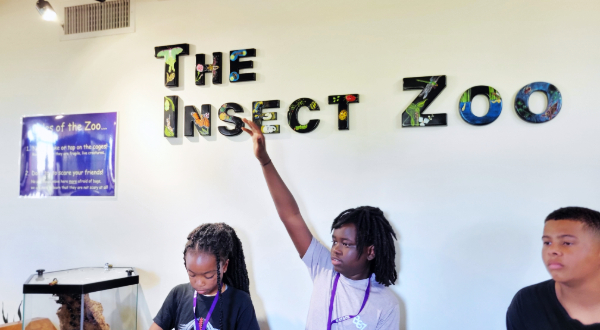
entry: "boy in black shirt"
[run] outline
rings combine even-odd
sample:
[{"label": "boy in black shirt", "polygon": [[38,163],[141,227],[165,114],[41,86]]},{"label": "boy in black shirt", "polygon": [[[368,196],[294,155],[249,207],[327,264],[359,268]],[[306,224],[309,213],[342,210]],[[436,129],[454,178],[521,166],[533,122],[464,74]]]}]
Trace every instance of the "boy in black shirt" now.
[{"label": "boy in black shirt", "polygon": [[552,212],[546,219],[544,228],[542,258],[553,279],[521,289],[515,296],[507,311],[507,330],[600,330],[600,212],[580,207],[567,207]]}]

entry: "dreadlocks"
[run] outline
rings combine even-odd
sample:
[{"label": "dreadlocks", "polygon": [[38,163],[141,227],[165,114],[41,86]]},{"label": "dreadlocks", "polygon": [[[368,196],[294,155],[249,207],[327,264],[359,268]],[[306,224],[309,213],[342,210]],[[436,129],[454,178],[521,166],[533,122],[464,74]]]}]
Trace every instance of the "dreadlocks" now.
[{"label": "dreadlocks", "polygon": [[[186,263],[185,258],[188,251],[193,251],[209,253],[215,255],[217,267],[217,295],[220,297],[222,285],[223,283],[250,294],[249,289],[249,279],[241,242],[232,228],[224,223],[207,223],[199,226],[190,233],[187,238],[188,240],[183,251],[184,259],[184,266]],[[221,271],[220,262],[230,260],[226,274],[221,275]],[[223,312],[222,299],[219,301],[221,313],[220,329],[223,329],[222,324]]]},{"label": "dreadlocks", "polygon": [[363,206],[346,210],[341,213],[334,219],[331,230],[337,229],[346,224],[354,224],[356,228],[356,243],[359,259],[366,247],[373,245],[375,252],[375,259],[370,262],[370,273],[376,274],[376,281],[387,287],[388,286],[394,284],[397,279],[397,273],[395,267],[395,248],[393,239],[396,239],[396,235],[393,229],[381,210],[379,208],[368,206]]}]

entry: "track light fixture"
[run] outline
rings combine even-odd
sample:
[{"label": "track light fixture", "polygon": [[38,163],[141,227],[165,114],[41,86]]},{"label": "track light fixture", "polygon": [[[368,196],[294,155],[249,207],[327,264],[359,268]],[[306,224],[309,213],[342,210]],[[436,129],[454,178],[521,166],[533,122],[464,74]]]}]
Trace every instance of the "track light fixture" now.
[{"label": "track light fixture", "polygon": [[36,4],[36,8],[37,10],[44,20],[49,21],[55,21],[57,16],[56,13],[48,1],[44,0],[38,0]]}]

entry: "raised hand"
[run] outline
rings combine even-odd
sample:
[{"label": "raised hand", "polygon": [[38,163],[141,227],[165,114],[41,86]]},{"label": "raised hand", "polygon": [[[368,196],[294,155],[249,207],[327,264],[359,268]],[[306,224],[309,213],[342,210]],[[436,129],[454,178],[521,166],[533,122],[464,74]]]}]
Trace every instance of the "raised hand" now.
[{"label": "raised hand", "polygon": [[301,258],[302,258],[310,246],[312,239],[312,235],[301,215],[297,204],[293,196],[279,175],[266,150],[265,138],[259,126],[251,120],[243,119],[244,123],[250,128],[242,127],[244,131],[251,135],[253,142],[254,153],[257,158],[261,162],[263,174],[280,218],[289,234]]},{"label": "raised hand", "polygon": [[253,143],[253,147],[255,156],[264,167],[271,161],[269,156],[266,150],[266,143],[265,138],[260,128],[257,124],[250,120],[244,118],[243,121],[250,129],[242,127],[243,130],[248,133],[252,137]]}]

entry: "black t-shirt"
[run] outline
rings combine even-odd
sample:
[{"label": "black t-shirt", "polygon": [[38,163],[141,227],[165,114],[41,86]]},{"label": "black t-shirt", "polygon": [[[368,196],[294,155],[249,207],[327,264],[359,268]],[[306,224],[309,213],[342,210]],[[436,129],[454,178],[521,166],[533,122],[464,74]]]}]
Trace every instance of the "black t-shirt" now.
[{"label": "black t-shirt", "polygon": [[515,296],[507,312],[507,330],[514,330],[600,330],[600,323],[596,323],[591,325],[584,325],[579,321],[571,318],[558,300],[555,289],[555,280],[550,280],[521,289]]},{"label": "black t-shirt", "polygon": [[[254,309],[250,296],[246,293],[231,286],[227,286],[226,291],[222,293],[206,328],[208,330],[259,330],[259,328]],[[154,320],[154,322],[164,330],[195,330],[195,325],[193,311],[193,302],[194,290],[189,282],[174,287],[168,295]],[[205,319],[215,298],[214,296],[210,297],[199,294],[197,298],[196,316],[200,323],[200,318]],[[221,310],[221,305],[223,309],[222,321],[223,329],[220,328]]]}]

